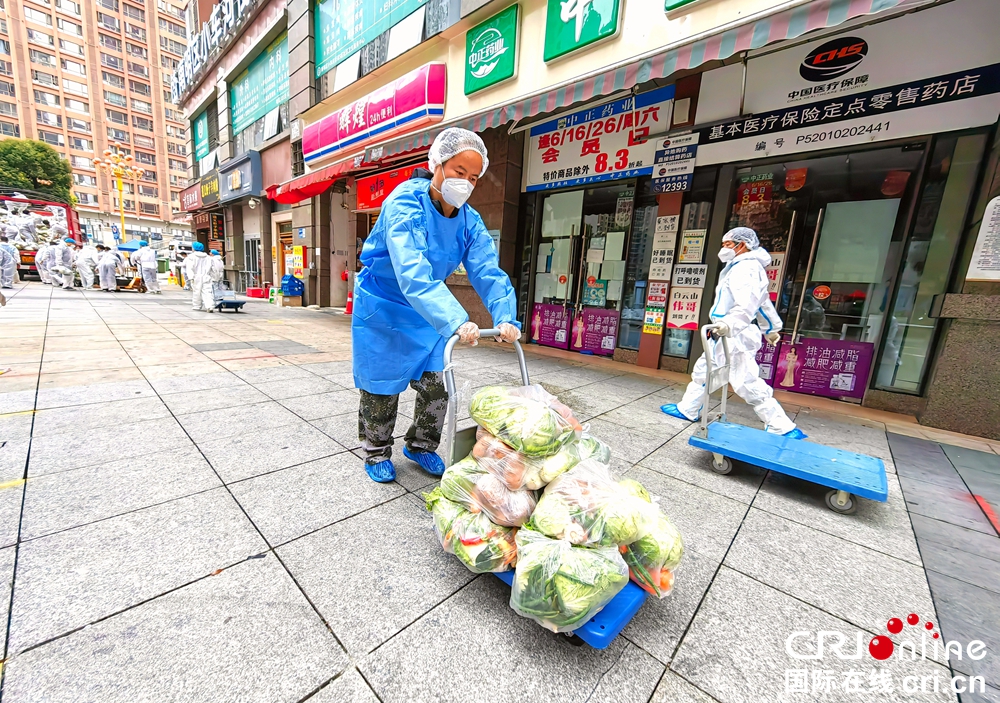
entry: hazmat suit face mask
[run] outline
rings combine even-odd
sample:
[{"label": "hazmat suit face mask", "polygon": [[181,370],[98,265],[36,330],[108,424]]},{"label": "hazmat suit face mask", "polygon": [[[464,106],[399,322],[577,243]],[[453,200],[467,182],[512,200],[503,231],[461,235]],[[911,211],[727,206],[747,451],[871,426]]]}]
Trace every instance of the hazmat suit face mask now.
[{"label": "hazmat suit face mask", "polygon": [[733,248],[722,247],[718,253],[718,258],[722,263],[726,264],[734,260],[736,256],[736,252]]},{"label": "hazmat suit face mask", "polygon": [[463,178],[445,178],[440,191],[443,198],[448,204],[459,209],[466,202],[473,192],[474,187],[471,182]]}]

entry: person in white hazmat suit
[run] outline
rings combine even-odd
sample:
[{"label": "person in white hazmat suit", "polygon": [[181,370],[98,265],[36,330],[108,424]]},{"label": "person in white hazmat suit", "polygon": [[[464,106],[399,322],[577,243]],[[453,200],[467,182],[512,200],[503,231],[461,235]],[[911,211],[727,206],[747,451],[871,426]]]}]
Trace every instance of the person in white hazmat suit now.
[{"label": "person in white hazmat suit", "polygon": [[43,244],[36,250],[35,261],[36,269],[41,280],[45,284],[52,284],[50,269],[54,249],[54,245],[48,244]]},{"label": "person in white hazmat suit", "polygon": [[100,281],[100,286],[103,291],[114,292],[117,290],[117,280],[116,275],[119,269],[124,266],[124,260],[121,254],[116,250],[102,245],[98,266]]},{"label": "person in white hazmat suit", "polygon": [[217,266],[221,266],[221,261],[206,254],[204,244],[195,241],[192,245],[193,251],[185,261],[185,277],[191,282],[192,298],[192,309],[214,312],[215,301],[214,292],[213,271]]},{"label": "person in white hazmat suit", "polygon": [[50,275],[56,285],[61,285],[64,290],[74,290],[74,279],[73,270],[76,254],[76,244],[73,239],[66,237],[56,245],[54,253],[54,262],[50,268]]},{"label": "person in white hazmat suit", "polygon": [[131,263],[138,268],[148,293],[155,294],[160,294],[161,292],[157,277],[157,259],[156,252],[153,248],[149,246],[147,240],[139,240],[140,247],[130,258]]},{"label": "person in white hazmat suit", "polygon": [[[717,255],[724,264],[710,314],[711,322],[719,326],[715,334],[728,337],[731,356],[730,383],[736,393],[750,405],[770,433],[801,439],[807,436],[796,427],[773,396],[772,390],[760,376],[755,356],[762,344],[762,332],[771,344],[779,342],[782,323],[768,296],[768,279],[765,269],[771,262],[771,255],[760,247],[756,233],[748,227],[737,227],[724,234],[723,247]],[[663,405],[661,409],[665,414],[689,421],[699,420],[703,407],[707,366],[704,354],[697,361],[692,372],[692,378],[680,403]],[[716,366],[725,364],[723,344],[716,344],[713,362]]]},{"label": "person in white hazmat suit", "polygon": [[17,265],[20,259],[20,254],[18,250],[14,245],[9,243],[7,235],[0,236],[0,288],[13,288],[15,278],[17,270]]},{"label": "person in white hazmat suit", "polygon": [[92,245],[88,243],[78,251],[75,262],[75,266],[80,276],[83,290],[92,290],[95,278],[95,270],[98,264],[99,254],[96,248]]}]

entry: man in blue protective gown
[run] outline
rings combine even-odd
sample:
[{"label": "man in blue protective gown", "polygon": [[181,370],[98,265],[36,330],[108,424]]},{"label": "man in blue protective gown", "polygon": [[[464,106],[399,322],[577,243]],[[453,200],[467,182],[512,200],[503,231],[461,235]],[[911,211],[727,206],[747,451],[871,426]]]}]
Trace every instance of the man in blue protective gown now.
[{"label": "man in blue protective gown", "polygon": [[437,452],[448,400],[443,381],[443,350],[448,338],[457,333],[463,343],[478,344],[479,329],[446,286],[445,279],[463,263],[471,283],[488,309],[503,341],[511,342],[520,338],[515,293],[507,276],[499,267],[497,250],[479,214],[465,203],[489,164],[485,145],[475,132],[451,127],[438,134],[429,151],[429,173],[424,171],[397,187],[386,200],[377,221],[361,252],[362,269],[356,279],[352,328],[354,380],[360,390],[359,431],[368,476],[378,482],[391,482],[396,476],[391,457],[399,394],[409,385],[417,392],[413,422],[405,436],[404,455],[432,475],[441,475],[445,467]]}]

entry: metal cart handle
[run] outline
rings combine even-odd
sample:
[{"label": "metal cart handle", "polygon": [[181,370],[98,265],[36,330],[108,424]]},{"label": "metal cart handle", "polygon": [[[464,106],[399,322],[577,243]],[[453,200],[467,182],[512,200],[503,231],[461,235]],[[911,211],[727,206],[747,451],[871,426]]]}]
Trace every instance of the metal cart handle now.
[{"label": "metal cart handle", "polygon": [[[700,340],[703,347],[704,357],[706,361],[706,376],[701,414],[701,435],[707,437],[708,419],[711,393],[713,389],[713,381],[721,382],[722,396],[720,410],[722,422],[726,422],[726,402],[728,393],[729,371],[731,364],[731,359],[727,336],[713,337],[712,332],[720,326],[715,323],[702,326]],[[722,342],[724,352],[725,366],[713,368],[715,345]],[[719,378],[712,378],[717,374]]]},{"label": "metal cart handle", "polygon": [[[448,399],[445,431],[442,440],[446,445],[446,464],[450,466],[453,462],[452,453],[457,424],[457,405],[458,401],[452,359],[453,349],[461,338],[456,334],[447,341],[444,352],[444,381]],[[530,384],[524,353],[519,341],[514,341],[513,345],[518,358],[522,384],[526,386]],[[480,330],[480,337],[497,337],[500,333],[498,328]]]}]

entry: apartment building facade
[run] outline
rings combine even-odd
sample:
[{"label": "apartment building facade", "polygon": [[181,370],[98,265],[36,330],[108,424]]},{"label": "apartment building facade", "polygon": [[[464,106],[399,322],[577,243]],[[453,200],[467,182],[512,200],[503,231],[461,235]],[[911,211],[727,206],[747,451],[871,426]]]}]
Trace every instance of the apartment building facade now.
[{"label": "apartment building facade", "polygon": [[[180,194],[187,177],[187,128],[179,109],[170,100],[169,82],[174,69],[188,44],[183,10],[166,0],[26,0],[17,3],[6,0],[0,3],[0,138],[38,139],[52,146],[69,162],[81,225],[88,236],[99,241],[125,241],[137,237],[158,240],[184,235],[191,229],[180,209]],[[124,203],[119,203],[117,190],[109,177],[96,170],[93,160],[106,148],[120,148],[146,170],[142,180],[124,185]],[[118,232],[120,207],[125,206],[126,232]]]}]

